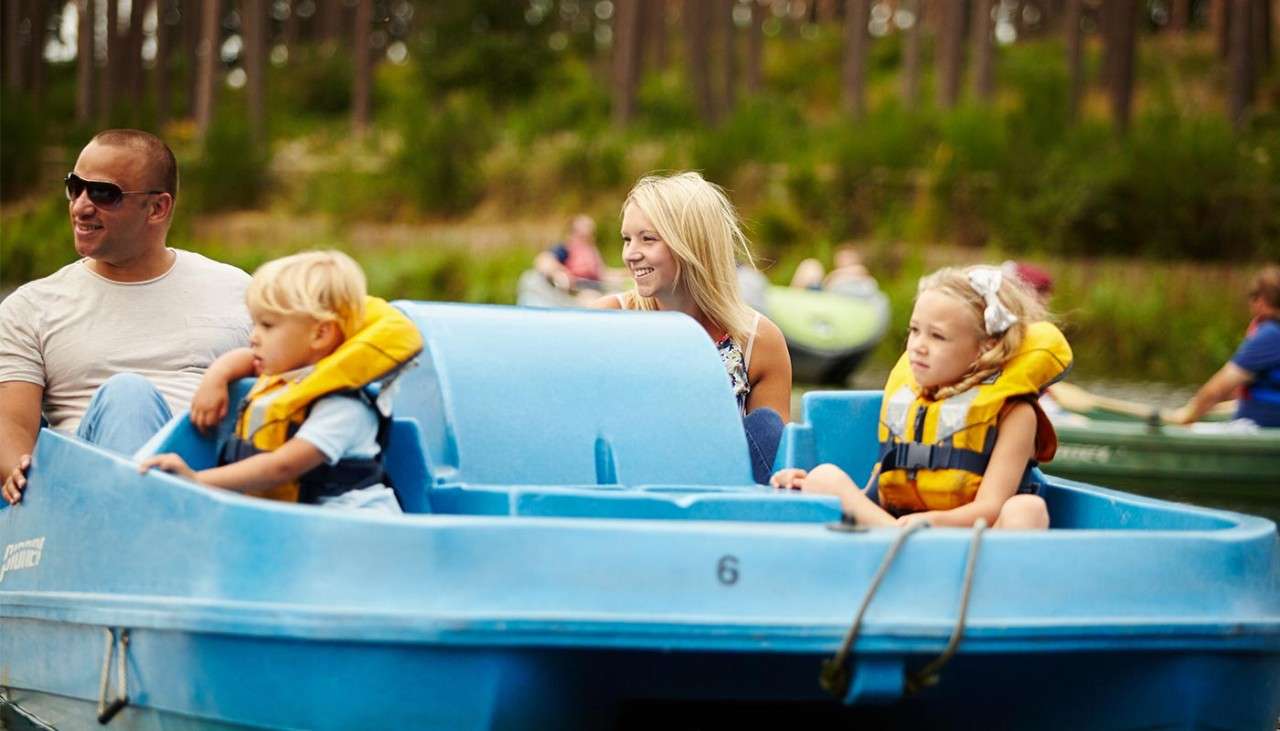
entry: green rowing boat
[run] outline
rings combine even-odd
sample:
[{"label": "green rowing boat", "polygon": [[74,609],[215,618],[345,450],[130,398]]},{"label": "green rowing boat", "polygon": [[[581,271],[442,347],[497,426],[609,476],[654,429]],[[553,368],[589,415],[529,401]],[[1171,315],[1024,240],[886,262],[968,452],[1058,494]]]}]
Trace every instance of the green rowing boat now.
[{"label": "green rowing boat", "polygon": [[1056,458],[1042,467],[1050,474],[1157,497],[1263,515],[1280,522],[1280,429],[1235,430],[1232,425],[1198,425],[1194,427],[1154,426],[1136,422],[1093,420],[1074,416],[1055,422],[1059,444]]}]

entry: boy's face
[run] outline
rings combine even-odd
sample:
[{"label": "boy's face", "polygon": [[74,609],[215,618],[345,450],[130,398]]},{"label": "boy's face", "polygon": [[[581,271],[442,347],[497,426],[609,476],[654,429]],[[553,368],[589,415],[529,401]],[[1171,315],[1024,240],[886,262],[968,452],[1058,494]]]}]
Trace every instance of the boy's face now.
[{"label": "boy's face", "polygon": [[291,371],[314,363],[330,353],[340,342],[340,338],[335,339],[332,332],[337,329],[335,323],[320,321],[307,315],[283,315],[276,313],[251,310],[253,325],[250,340],[250,348],[253,354],[255,371],[261,375],[274,375]]}]

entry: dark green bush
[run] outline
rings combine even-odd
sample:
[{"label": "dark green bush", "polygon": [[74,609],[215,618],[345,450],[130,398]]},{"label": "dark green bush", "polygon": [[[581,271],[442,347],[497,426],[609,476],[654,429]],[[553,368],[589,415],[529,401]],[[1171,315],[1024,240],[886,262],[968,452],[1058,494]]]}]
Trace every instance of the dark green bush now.
[{"label": "dark green bush", "polygon": [[9,200],[29,191],[38,183],[45,126],[28,96],[11,91],[6,85],[0,92],[0,138],[3,142],[0,146],[0,199]]},{"label": "dark green bush", "polygon": [[225,105],[208,131],[198,158],[185,165],[182,170],[178,201],[190,212],[204,211],[208,212],[252,208],[261,204],[265,199],[270,180],[268,156],[262,146],[253,143],[245,113],[232,105]]},{"label": "dark green bush", "polygon": [[[479,162],[494,138],[492,116],[484,102],[473,96],[453,94],[441,103],[408,105],[400,123],[404,144],[399,163],[403,181],[415,205],[426,211],[451,214],[459,213],[473,206],[484,193],[485,184]],[[429,113],[412,111],[429,108]]]}]

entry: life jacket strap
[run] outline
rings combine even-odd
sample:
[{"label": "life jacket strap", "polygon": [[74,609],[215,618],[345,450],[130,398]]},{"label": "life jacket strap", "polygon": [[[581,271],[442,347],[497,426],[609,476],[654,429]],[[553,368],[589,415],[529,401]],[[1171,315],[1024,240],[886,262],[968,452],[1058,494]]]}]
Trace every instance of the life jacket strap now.
[{"label": "life jacket strap", "polygon": [[887,472],[893,470],[929,470],[958,469],[980,475],[985,473],[989,460],[989,455],[972,450],[946,445],[929,445],[917,442],[882,443],[881,472]]},{"label": "life jacket strap", "polygon": [[298,502],[304,504],[318,504],[322,498],[334,497],[353,490],[361,489],[388,482],[380,457],[371,458],[345,458],[332,465],[322,465],[304,474],[299,480],[299,493]]}]

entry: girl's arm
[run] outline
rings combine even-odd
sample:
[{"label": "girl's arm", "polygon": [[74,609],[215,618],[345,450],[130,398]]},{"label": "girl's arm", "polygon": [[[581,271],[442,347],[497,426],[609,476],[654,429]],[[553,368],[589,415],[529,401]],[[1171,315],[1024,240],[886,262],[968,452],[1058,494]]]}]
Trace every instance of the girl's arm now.
[{"label": "girl's arm", "polygon": [[201,484],[220,487],[240,492],[261,492],[296,479],[327,461],[325,455],[309,442],[295,437],[276,450],[261,453],[227,465],[198,471],[191,470],[177,454],[158,455],[143,461],[139,468],[141,473],[153,468],[188,478]]},{"label": "girl's arm", "polygon": [[790,420],[790,410],[792,394],[792,374],[790,358],[785,339],[780,329],[766,317],[761,317],[753,349],[748,377],[751,383],[751,389],[746,404],[748,412],[763,407],[771,408],[780,415],[784,424]]},{"label": "girl's arm", "polygon": [[226,414],[228,409],[228,385],[235,380],[254,375],[253,356],[249,348],[237,348],[221,355],[207,369],[193,397],[190,409],[190,421],[203,433],[217,425]]},{"label": "girl's arm", "polygon": [[969,527],[980,517],[985,518],[988,526],[994,525],[1005,502],[1017,493],[1028,463],[1034,455],[1037,419],[1034,407],[1025,401],[1014,405],[1000,421],[998,435],[988,466],[973,502],[950,510],[919,513],[906,516],[905,521],[924,519],[937,526]]}]

